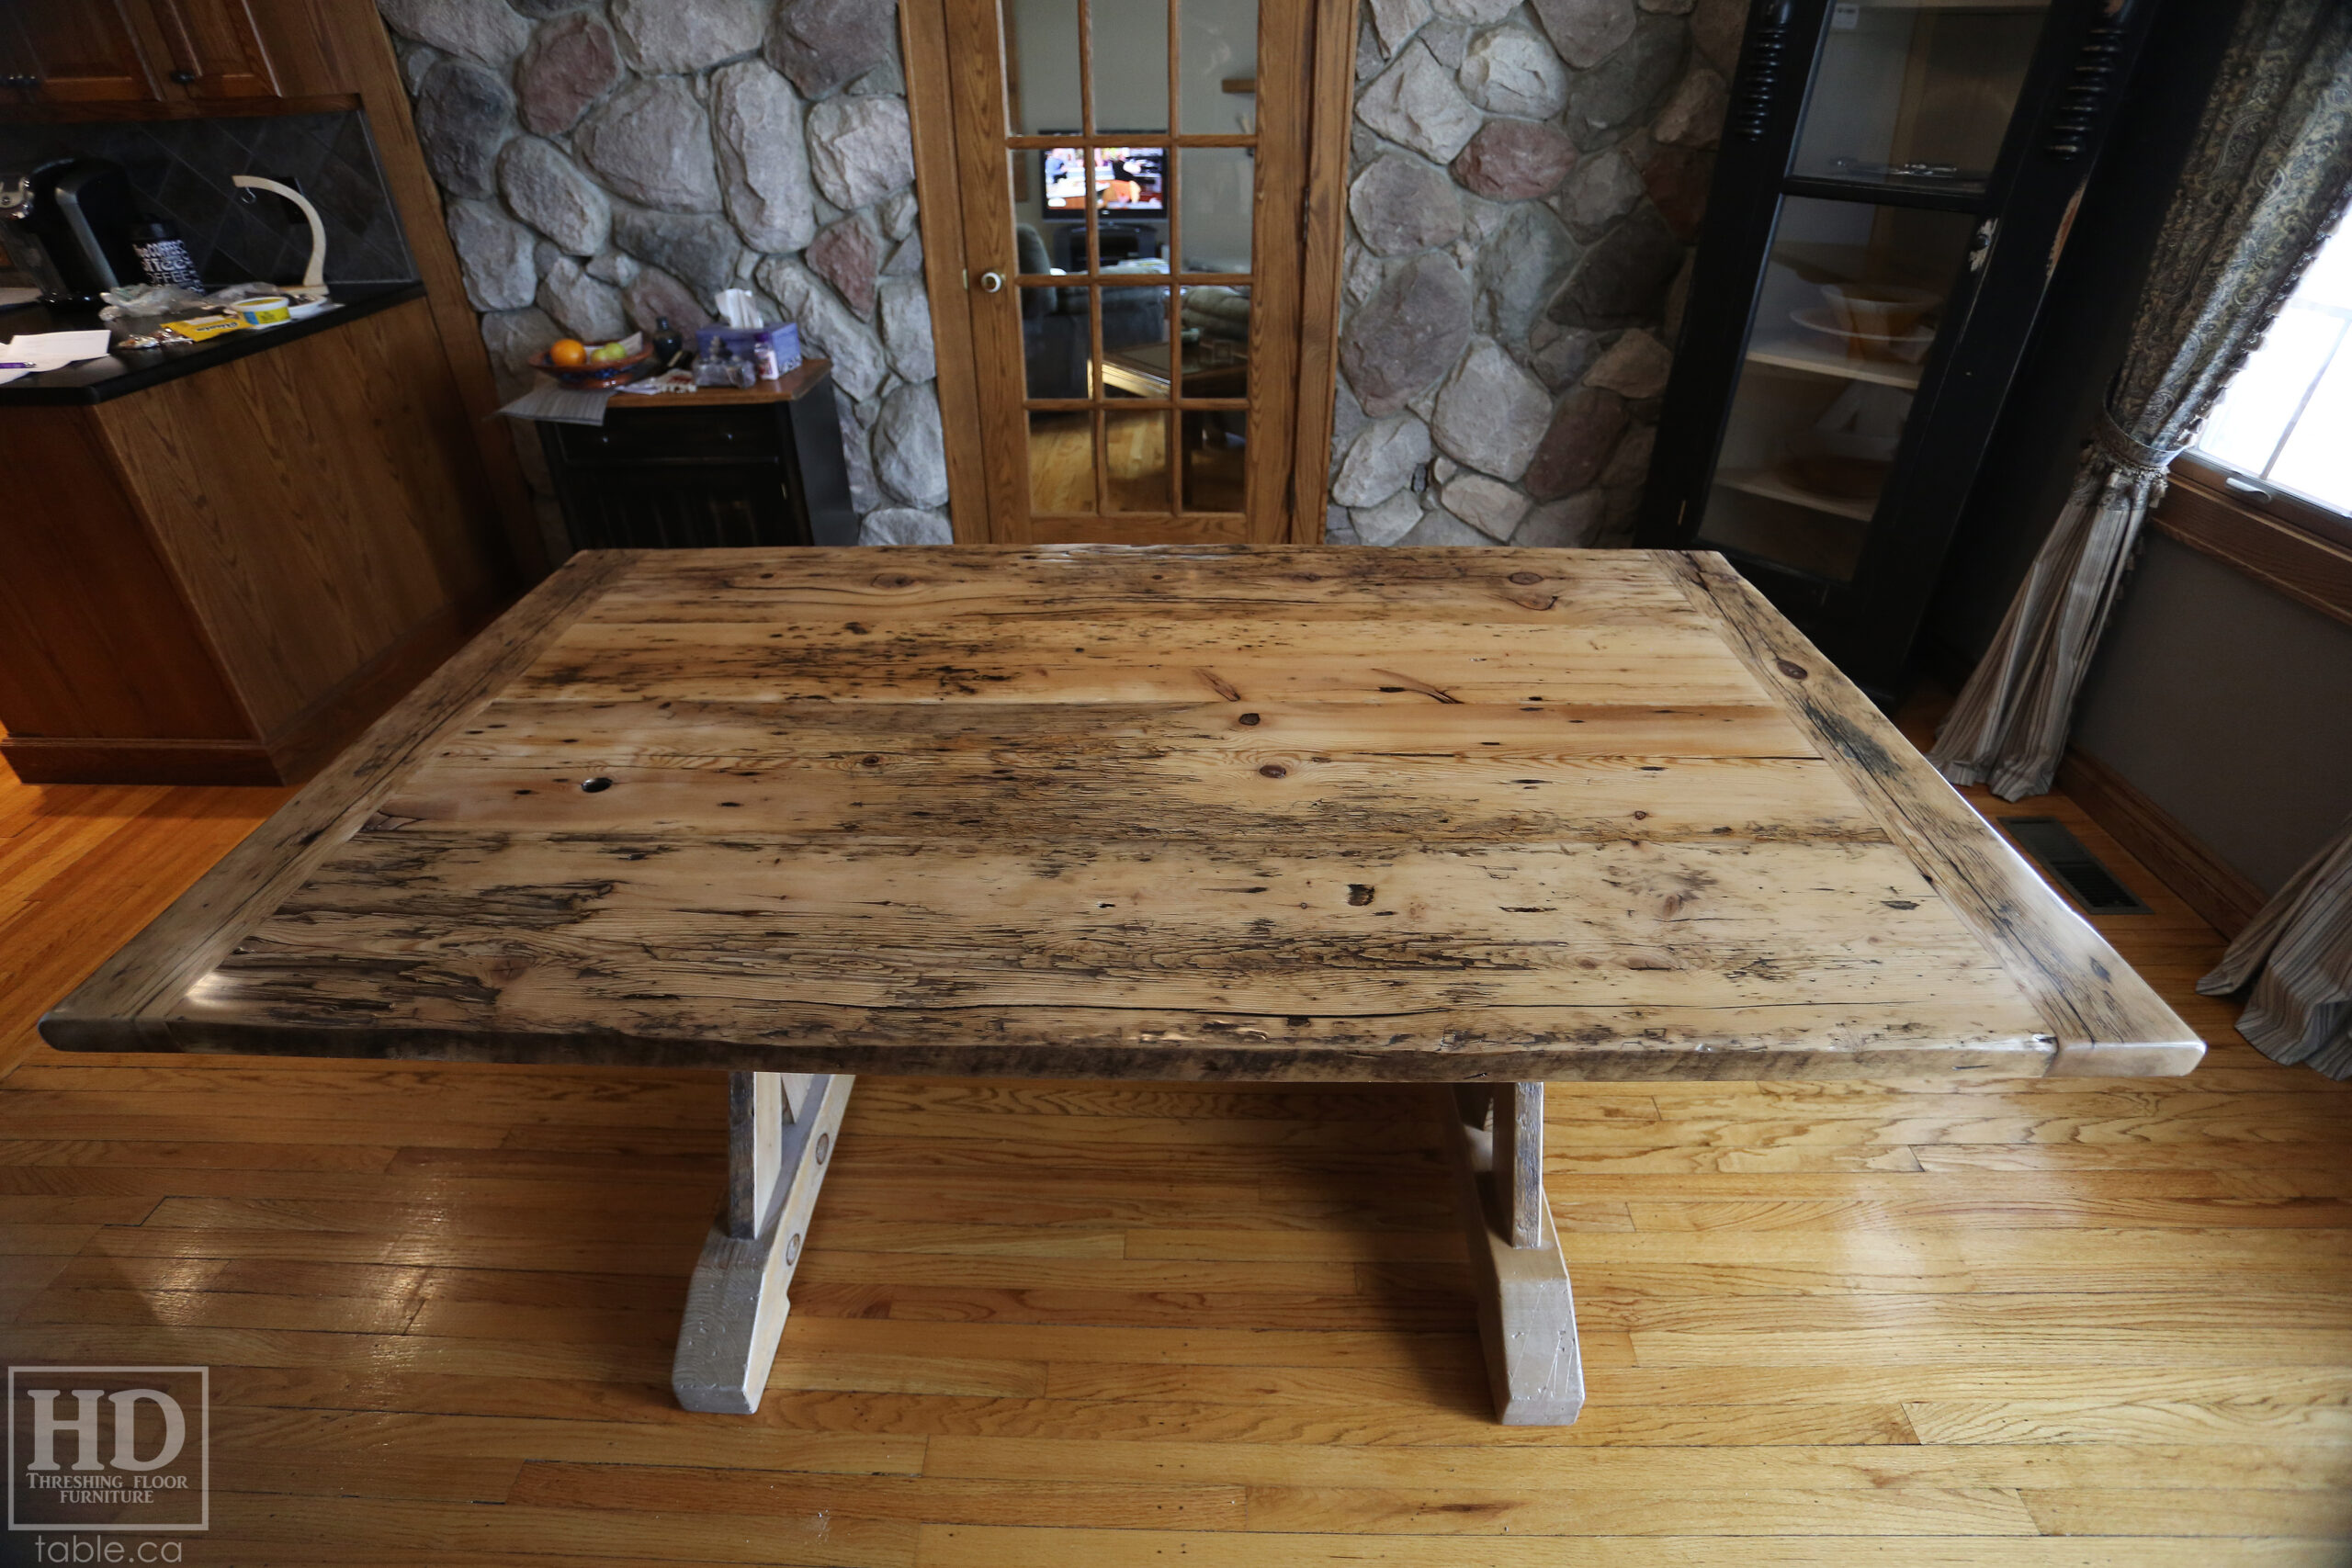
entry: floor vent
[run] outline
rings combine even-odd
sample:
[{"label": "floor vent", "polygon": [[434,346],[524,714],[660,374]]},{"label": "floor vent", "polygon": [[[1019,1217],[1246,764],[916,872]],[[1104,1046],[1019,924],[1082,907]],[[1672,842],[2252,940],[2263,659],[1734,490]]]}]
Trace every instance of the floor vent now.
[{"label": "floor vent", "polygon": [[1998,818],[2001,826],[2088,914],[2149,914],[2149,907],[2125,886],[2058,819],[2047,817],[2012,816]]}]

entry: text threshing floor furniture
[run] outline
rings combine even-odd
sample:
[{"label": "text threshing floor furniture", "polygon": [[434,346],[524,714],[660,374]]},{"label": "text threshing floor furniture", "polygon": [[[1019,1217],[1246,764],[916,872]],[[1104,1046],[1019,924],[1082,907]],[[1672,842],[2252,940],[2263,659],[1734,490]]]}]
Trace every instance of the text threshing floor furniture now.
[{"label": "text threshing floor furniture", "polygon": [[1084,547],[592,553],[576,558],[311,784],[43,1021],[58,1046],[731,1069],[730,1185],[689,1296],[673,1382],[689,1408],[751,1411],[765,1385],[804,1230],[855,1072],[1442,1085],[1492,1384],[1506,1423],[1571,1421],[1584,1397],[1566,1271],[1541,1179],[1544,1081],[2183,1073],[2203,1054],[2199,1038],[1931,772],[1896,730],[1715,556],[1670,553]]}]

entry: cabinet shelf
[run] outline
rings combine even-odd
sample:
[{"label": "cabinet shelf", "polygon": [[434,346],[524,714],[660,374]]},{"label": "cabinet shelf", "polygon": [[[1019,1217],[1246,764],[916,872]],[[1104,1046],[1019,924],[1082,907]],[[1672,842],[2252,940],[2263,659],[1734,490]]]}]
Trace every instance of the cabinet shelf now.
[{"label": "cabinet shelf", "polygon": [[1747,360],[1763,365],[1914,390],[1921,384],[1921,367],[1894,361],[1856,360],[1829,348],[1793,339],[1781,339],[1752,344],[1746,352]]},{"label": "cabinet shelf", "polygon": [[1719,470],[1714,481],[1729,489],[1868,524],[1876,513],[1877,498],[1852,498],[1833,496],[1801,489],[1769,468],[1747,468]]}]

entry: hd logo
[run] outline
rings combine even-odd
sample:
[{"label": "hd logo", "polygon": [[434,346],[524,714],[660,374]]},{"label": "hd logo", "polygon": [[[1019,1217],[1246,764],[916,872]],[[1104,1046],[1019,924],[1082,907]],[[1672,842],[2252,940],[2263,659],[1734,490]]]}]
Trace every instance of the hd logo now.
[{"label": "hd logo", "polygon": [[208,1529],[208,1370],[195,1367],[14,1367],[8,1371],[8,1527],[11,1531],[191,1531]]}]

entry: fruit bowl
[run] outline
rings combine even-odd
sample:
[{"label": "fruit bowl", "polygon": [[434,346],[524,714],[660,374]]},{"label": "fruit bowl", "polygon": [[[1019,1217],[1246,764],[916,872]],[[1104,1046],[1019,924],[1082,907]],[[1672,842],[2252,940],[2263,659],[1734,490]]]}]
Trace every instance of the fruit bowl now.
[{"label": "fruit bowl", "polygon": [[565,367],[553,364],[545,349],[535,354],[526,362],[534,368],[554,376],[562,386],[577,389],[597,389],[616,385],[629,378],[635,369],[653,357],[651,348],[640,347],[636,353],[616,360]]}]

